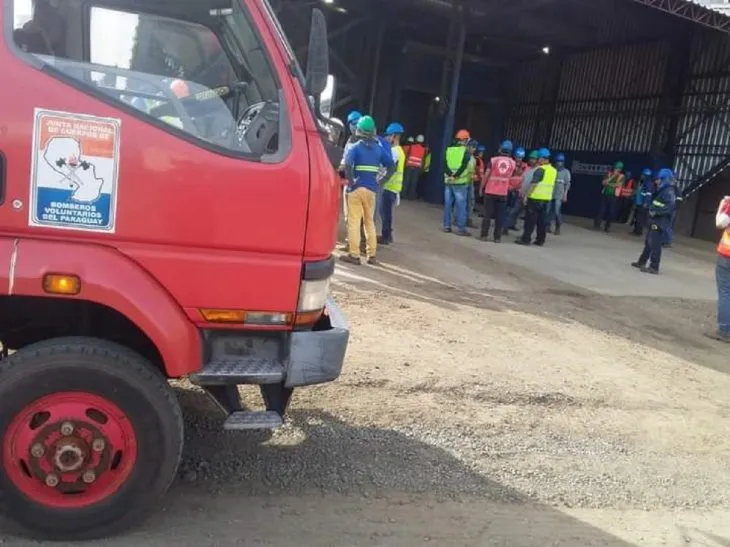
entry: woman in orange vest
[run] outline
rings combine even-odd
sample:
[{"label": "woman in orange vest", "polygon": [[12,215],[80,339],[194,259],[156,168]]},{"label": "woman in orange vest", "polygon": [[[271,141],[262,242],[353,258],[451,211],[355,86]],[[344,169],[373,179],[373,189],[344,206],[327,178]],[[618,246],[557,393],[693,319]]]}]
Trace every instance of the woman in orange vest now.
[{"label": "woman in orange vest", "polygon": [[725,196],[719,206],[716,215],[716,228],[723,230],[721,238],[717,248],[716,280],[718,293],[717,316],[717,322],[718,326],[716,331],[707,335],[711,338],[725,342],[730,342],[730,196]]},{"label": "woman in orange vest", "polygon": [[401,193],[404,199],[416,199],[418,182],[422,172],[424,159],[426,154],[426,149],[424,145],[424,139],[423,135],[418,135],[414,144],[412,138],[409,138],[409,144],[404,150],[406,157],[406,164],[404,176],[403,189]]}]

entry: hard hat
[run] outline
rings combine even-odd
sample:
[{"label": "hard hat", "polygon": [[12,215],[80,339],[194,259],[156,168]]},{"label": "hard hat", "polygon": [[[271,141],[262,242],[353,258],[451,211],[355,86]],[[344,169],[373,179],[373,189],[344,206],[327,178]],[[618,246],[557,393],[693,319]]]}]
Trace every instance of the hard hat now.
[{"label": "hard hat", "polygon": [[403,127],[400,123],[394,122],[390,124],[389,124],[387,128],[386,127],[385,135],[387,136],[399,134],[403,134],[405,132]]},{"label": "hard hat", "polygon": [[468,148],[469,147],[477,148],[479,145],[478,141],[475,139],[470,139],[467,144]]},{"label": "hard hat", "polygon": [[548,159],[551,157],[551,153],[549,149],[545,148],[541,148],[540,150],[539,148],[538,155],[539,159]]},{"label": "hard hat", "polygon": [[413,137],[409,137],[407,140],[408,143],[413,143],[415,142]]},{"label": "hard hat", "polygon": [[370,116],[362,116],[357,123],[357,130],[364,135],[372,136],[376,134],[376,125],[374,119]]},{"label": "hard hat", "polygon": [[515,157],[519,159],[524,159],[526,152],[524,148],[520,147],[515,151]]},{"label": "hard hat", "polygon": [[359,112],[354,110],[349,113],[347,117],[347,121],[348,125],[351,124],[355,123],[356,124],[362,118],[362,114]]},{"label": "hard hat", "polygon": [[558,153],[555,158],[555,161],[558,162],[565,162],[565,155],[562,153]]},{"label": "hard hat", "polygon": [[189,87],[185,81],[180,79],[174,79],[170,84],[170,89],[175,96],[180,99],[188,97],[190,93]]},{"label": "hard hat", "polygon": [[622,161],[618,161],[614,164],[614,168],[618,170],[622,170],[624,168],[624,164]]},{"label": "hard hat", "polygon": [[537,150],[533,150],[529,153],[528,158],[529,159],[535,159],[535,160],[539,158],[539,154]]},{"label": "hard hat", "polygon": [[653,171],[649,168],[644,168],[642,172],[642,175],[645,176],[650,177],[653,175]]},{"label": "hard hat", "polygon": [[456,133],[455,138],[458,140],[467,140],[470,138],[470,134],[468,130],[464,129],[461,129]]},{"label": "hard hat", "polygon": [[513,149],[513,145],[512,141],[508,140],[504,140],[501,144],[500,146],[500,150],[507,152],[511,152]]},{"label": "hard hat", "polygon": [[422,144],[425,142],[425,138],[424,135],[420,134],[416,137],[416,142],[420,144]]},{"label": "hard hat", "polygon": [[665,180],[670,179],[674,177],[674,174],[672,170],[668,168],[663,168],[658,172],[657,177],[657,178],[661,180]]},{"label": "hard hat", "polygon": [[486,147],[484,145],[480,145],[477,147],[477,151],[480,153],[482,153],[486,151]]}]

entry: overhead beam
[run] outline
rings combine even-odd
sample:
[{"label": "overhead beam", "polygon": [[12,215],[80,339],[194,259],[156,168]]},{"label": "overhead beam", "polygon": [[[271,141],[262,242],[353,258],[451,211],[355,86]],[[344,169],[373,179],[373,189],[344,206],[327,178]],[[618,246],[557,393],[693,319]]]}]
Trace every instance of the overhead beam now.
[{"label": "overhead beam", "polygon": [[[441,47],[414,41],[408,41],[405,46],[405,51],[418,51],[440,57],[445,57],[450,54],[449,49]],[[504,67],[509,65],[508,61],[494,59],[467,54],[463,54],[463,62],[492,67]]]},{"label": "overhead beam", "polygon": [[632,0],[638,3],[693,22],[718,31],[730,34],[730,17],[727,15],[688,0]]}]

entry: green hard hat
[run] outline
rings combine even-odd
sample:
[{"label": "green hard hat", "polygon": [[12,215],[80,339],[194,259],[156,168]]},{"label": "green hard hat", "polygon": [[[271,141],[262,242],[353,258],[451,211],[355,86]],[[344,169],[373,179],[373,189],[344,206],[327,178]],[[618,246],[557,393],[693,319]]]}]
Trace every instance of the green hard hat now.
[{"label": "green hard hat", "polygon": [[622,161],[618,161],[614,164],[614,168],[617,169],[621,170],[624,168],[624,164]]},{"label": "green hard hat", "polygon": [[529,153],[528,158],[529,159],[535,159],[535,160],[539,158],[539,155],[537,150],[533,150]]},{"label": "green hard hat", "polygon": [[376,125],[374,119],[370,116],[365,116],[361,117],[357,124],[357,130],[361,133],[367,135],[376,135]]}]

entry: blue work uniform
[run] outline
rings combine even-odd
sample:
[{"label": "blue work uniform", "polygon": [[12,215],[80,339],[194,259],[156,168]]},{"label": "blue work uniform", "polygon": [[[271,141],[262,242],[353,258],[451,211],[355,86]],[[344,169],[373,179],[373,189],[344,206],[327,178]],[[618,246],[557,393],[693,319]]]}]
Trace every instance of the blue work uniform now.
[{"label": "blue work uniform", "polygon": [[676,188],[670,179],[661,182],[659,187],[653,195],[648,210],[648,224],[649,230],[646,237],[643,251],[636,265],[644,268],[649,261],[650,272],[654,273],[658,272],[660,264],[662,251],[662,240],[671,224],[676,207]]},{"label": "blue work uniform", "polygon": [[638,236],[642,235],[647,223],[649,207],[651,203],[654,187],[654,181],[651,176],[643,175],[635,195],[635,204],[636,206],[634,218],[633,234]]},{"label": "blue work uniform", "polygon": [[674,222],[676,217],[677,211],[682,201],[682,197],[681,193],[675,183],[672,183],[675,193],[676,198],[676,202],[674,210],[672,213],[670,221],[668,226],[664,233],[662,240],[662,246],[668,247],[672,245],[673,239],[673,234]]}]

